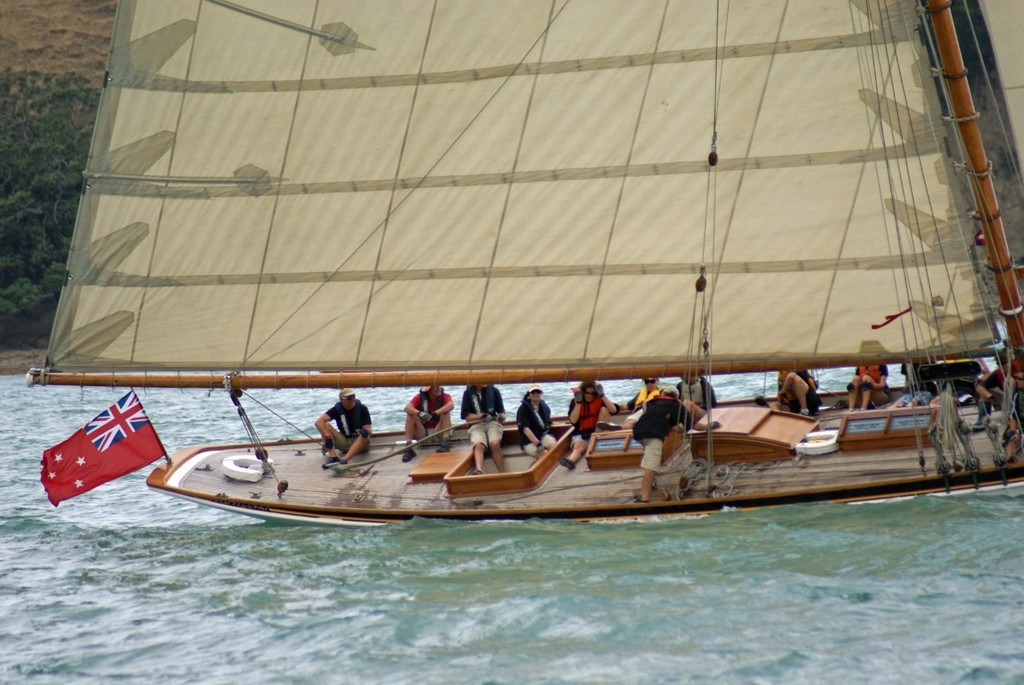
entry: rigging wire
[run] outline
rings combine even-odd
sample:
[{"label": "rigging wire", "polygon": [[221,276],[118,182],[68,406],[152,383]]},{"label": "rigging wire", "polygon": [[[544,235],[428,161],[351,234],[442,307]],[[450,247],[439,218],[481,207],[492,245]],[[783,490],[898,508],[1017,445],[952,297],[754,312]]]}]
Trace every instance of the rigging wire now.
[{"label": "rigging wire", "polygon": [[[935,42],[934,31],[923,9],[918,9],[919,25],[923,34],[926,38],[932,64],[942,64]],[[954,213],[956,230],[951,235],[958,240],[958,248],[962,253],[973,257],[973,248],[967,236],[973,236],[976,231],[972,228],[969,232],[963,230],[962,218],[966,213],[958,211]],[[947,81],[937,70],[932,70],[939,82],[939,89],[947,111],[952,114],[947,118],[952,121],[953,107]],[[957,315],[957,321],[961,322],[960,335],[964,347],[968,347],[969,339],[966,331],[962,324],[961,309],[956,293],[951,291],[952,306]],[[974,200],[982,196],[980,175],[968,169],[968,179]],[[948,280],[952,282],[956,276],[950,273],[946,253],[946,241],[937,240],[937,249],[942,257]],[[962,159],[968,157],[958,127],[953,126],[952,135]],[[937,149],[941,149],[943,142],[938,136],[940,128],[932,126],[932,140]],[[929,188],[925,186],[925,192],[927,196],[930,214],[935,217],[938,211],[934,208]],[[983,308],[982,315],[989,330],[994,329],[988,308]],[[979,297],[984,279],[980,278],[975,279],[979,284]],[[959,169],[965,169],[970,165],[962,164],[955,167]],[[972,259],[972,264],[977,272],[976,260]],[[954,193],[954,201],[958,199]]]},{"label": "rigging wire", "polygon": [[[432,175],[480,118],[519,73],[536,47],[546,38],[552,26],[572,1],[567,1],[550,16],[535,40],[524,52],[518,63],[498,83],[495,89],[458,133],[414,184],[407,188],[401,188],[404,194],[400,200],[389,206],[386,215],[362,240],[356,242],[335,270],[325,275],[322,281],[275,327],[270,330],[259,345],[245,354],[245,360],[250,359],[288,325],[291,320],[312,303],[316,297],[357,255],[360,249],[385,230],[394,215]],[[278,353],[286,351],[306,339],[319,334],[318,330],[298,338],[293,342],[282,347]],[[349,311],[343,308],[339,313],[323,322],[320,328],[345,316]],[[390,285],[391,281],[374,286],[374,293],[378,293]],[[397,176],[392,194],[400,190]]]},{"label": "rigging wire", "polygon": [[[910,175],[909,160],[916,156],[908,148],[908,143],[916,135],[913,118],[900,116],[900,112],[895,110],[894,103],[908,101],[897,44],[896,25],[888,7],[883,10],[879,5],[876,24],[888,32],[883,43],[887,49],[884,62],[876,50],[872,66],[890,65],[889,72],[884,78],[876,76],[876,106],[875,121],[882,140],[887,176],[892,197],[896,197],[896,187],[900,188],[906,215],[907,228],[917,234],[921,261],[912,269],[908,264],[904,235],[899,226],[899,215],[893,206],[894,219],[893,232],[886,231],[887,244],[892,255],[892,239],[895,239],[908,306],[913,306],[913,292],[912,273],[917,275],[918,292],[923,294],[932,292],[925,249],[921,249],[924,237],[920,214],[915,212],[914,185]],[[915,403],[920,387],[909,352],[908,329],[915,348],[927,350],[929,360],[936,358],[931,348],[934,341],[941,345],[941,338],[926,337],[922,330],[923,318],[929,314],[936,319],[933,324],[939,330],[936,310],[922,297],[922,304],[926,310],[908,319],[900,318],[900,329],[904,347],[904,361],[905,389],[910,395],[915,422],[930,416],[930,407],[920,407]],[[885,144],[884,111],[889,113],[889,121],[899,134],[901,141],[898,146],[903,150],[902,159],[907,160],[906,175],[903,165],[896,165],[898,184],[893,182],[893,160],[889,154],[889,146]],[[921,472],[926,473],[926,464],[924,438],[922,431],[913,431]],[[903,34],[909,38],[915,35],[906,21],[906,15],[901,13]],[[935,211],[928,195],[929,216],[933,217],[934,235],[939,236]],[[917,156],[919,171],[924,178],[925,172],[921,159]],[[898,274],[893,270],[893,278],[898,292]],[[891,88],[892,93],[888,99],[881,95]],[[942,249],[942,240],[937,240],[940,253]],[[924,183],[924,193],[928,194],[928,186]],[[928,115],[929,110],[926,106],[923,111]],[[898,92],[903,99],[897,99]]]},{"label": "rigging wire", "polygon": [[277,483],[278,496],[282,496],[289,486],[288,481],[279,479],[269,457],[268,452],[262,443],[253,424],[249,418],[245,409],[239,400],[243,392],[231,387],[230,382],[231,378],[229,374],[225,378],[225,387],[228,391],[230,399],[236,408],[237,413],[251,444],[254,454],[261,463],[264,476],[271,475]]},{"label": "rigging wire", "polygon": [[269,406],[262,402],[249,392],[242,390],[245,397],[255,403],[285,424],[299,432],[305,437],[312,440],[320,440],[319,435],[315,436],[301,427],[293,423],[288,419],[274,410]]},{"label": "rigging wire", "polygon": [[[961,159],[969,159],[957,123],[947,80],[941,74],[937,68],[935,71],[946,108],[949,113],[946,119],[954,124],[950,138],[954,141]],[[988,169],[974,170],[967,161],[956,164],[956,169],[965,172],[971,189],[972,198],[979,206],[975,209],[974,216],[981,220],[981,203],[977,201],[985,195],[981,189],[983,178],[991,174],[992,165],[990,160]],[[934,30],[930,22],[922,21],[924,32],[928,40],[929,53],[934,64],[941,64],[938,48],[935,43]],[[989,300],[1000,300],[992,295],[992,284],[987,280],[979,276],[978,280],[989,296]],[[997,327],[990,314],[990,307],[984,307],[983,314],[990,330],[996,331]],[[971,31],[975,38],[976,49],[980,51],[972,22]],[[958,227],[963,212],[956,212]],[[976,262],[974,266],[977,273],[982,273]],[[958,235],[965,237],[962,229]],[[1005,318],[1000,320],[1009,325]],[[977,117],[977,110],[972,116]]]},{"label": "rigging wire", "polygon": [[[1010,152],[1005,155],[1013,169],[1013,174],[1016,178],[1019,186],[1024,186],[1024,176],[1018,163],[1017,156],[1012,152],[1014,148],[1011,135],[1007,128],[1005,118],[1010,115],[1004,113],[1005,101],[1001,101],[997,96],[997,92],[991,80],[990,75],[984,64],[984,59],[978,35],[975,26],[975,20],[971,12],[969,3],[963,3],[969,26],[975,51],[982,63],[982,72],[986,85],[986,91],[993,105],[995,116],[1000,128],[1004,144]],[[1024,337],[1024,332],[1021,332],[1021,337]],[[988,173],[991,173],[991,164]],[[972,175],[971,180],[975,180]]]},{"label": "rigging wire", "polygon": [[[906,142],[908,133],[902,129],[903,121],[895,106],[896,102],[906,102],[906,92],[899,100],[895,79],[901,72],[892,16],[884,15],[879,3],[870,3],[864,7],[869,22],[878,28],[882,39],[871,43],[866,52],[868,56],[866,73],[862,76],[869,91],[874,94],[872,126],[880,140],[878,147],[882,155],[885,173],[883,178],[878,179],[881,204],[885,206],[887,200],[893,203],[891,211],[882,213],[884,235],[889,254],[899,259],[903,283],[901,288],[897,271],[892,272],[894,290],[899,298],[901,291],[906,298],[903,304],[913,307],[911,268],[908,262],[895,201],[898,197],[907,212],[908,229],[913,230],[915,225],[914,202],[908,198],[912,193],[907,170],[893,158],[897,148],[905,151],[900,157],[909,158],[905,142],[898,143],[890,128]],[[908,322],[912,327],[911,339],[916,349],[928,349],[930,344],[921,333],[915,316],[909,322],[901,317],[900,324],[905,351],[911,347],[907,331]],[[918,266],[918,292],[926,293],[930,290],[921,281],[921,272]],[[928,307],[923,311],[916,312],[917,316],[935,316],[934,308]],[[933,358],[933,352],[929,350],[928,357]],[[937,322],[932,323],[938,331]]]},{"label": "rigging wire", "polygon": [[[690,333],[687,350],[687,371],[696,367],[697,374],[691,372],[681,382],[690,383],[692,378],[701,388],[698,378],[702,375],[709,375],[712,367],[712,307],[707,294],[707,265],[709,253],[712,264],[716,261],[717,188],[718,136],[718,121],[722,91],[723,51],[727,32],[730,4],[727,0],[723,25],[721,0],[716,0],[715,25],[715,39],[713,67],[712,125],[705,196],[705,206],[699,272],[695,285],[696,295],[691,313]],[[713,411],[710,389],[702,399],[705,405],[708,437],[706,445],[708,464],[714,464]],[[696,350],[694,337],[697,330],[698,309],[700,322],[700,339]],[[712,469],[706,469],[707,487],[711,487]],[[697,360],[691,358],[695,353]]]}]

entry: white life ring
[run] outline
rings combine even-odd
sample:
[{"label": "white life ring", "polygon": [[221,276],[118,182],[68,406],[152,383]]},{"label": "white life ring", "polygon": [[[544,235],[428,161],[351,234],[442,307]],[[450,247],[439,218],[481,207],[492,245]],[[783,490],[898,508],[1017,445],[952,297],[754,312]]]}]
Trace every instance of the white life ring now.
[{"label": "white life ring", "polygon": [[241,455],[234,455],[224,458],[221,463],[225,476],[229,479],[238,481],[253,482],[257,482],[264,476],[263,464],[259,459],[251,455],[239,454]]},{"label": "white life ring", "polygon": [[838,440],[839,430],[820,430],[809,433],[805,436],[804,440],[796,445],[796,450],[798,454],[805,455],[822,455],[832,453],[839,449]]}]

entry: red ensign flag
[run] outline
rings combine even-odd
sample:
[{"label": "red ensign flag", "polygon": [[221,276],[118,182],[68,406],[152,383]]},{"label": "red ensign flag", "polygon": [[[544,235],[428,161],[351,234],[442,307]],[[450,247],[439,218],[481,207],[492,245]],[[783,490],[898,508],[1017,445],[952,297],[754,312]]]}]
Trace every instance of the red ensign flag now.
[{"label": "red ensign flag", "polygon": [[62,501],[88,491],[104,483],[134,471],[165,455],[165,451],[135,392],[131,391],[117,402],[61,443],[43,452],[41,480],[51,503],[56,506]]}]

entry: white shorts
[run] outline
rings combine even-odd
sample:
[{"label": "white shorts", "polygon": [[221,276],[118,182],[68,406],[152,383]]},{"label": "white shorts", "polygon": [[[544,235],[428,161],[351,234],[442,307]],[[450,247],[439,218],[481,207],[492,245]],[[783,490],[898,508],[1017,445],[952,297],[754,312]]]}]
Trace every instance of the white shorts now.
[{"label": "white shorts", "polygon": [[[541,439],[541,445],[545,448],[549,449],[556,443],[556,439],[549,434],[545,434]],[[536,456],[538,449],[537,445],[529,443],[523,448],[526,454],[530,456]]]},{"label": "white shorts", "polygon": [[664,441],[663,439],[653,438],[646,438],[642,440],[644,447],[644,451],[641,463],[641,468],[654,471],[658,470],[661,465]]},{"label": "white shorts", "polygon": [[472,444],[482,444],[486,445],[492,442],[501,442],[504,431],[502,424],[497,421],[492,421],[488,423],[480,422],[472,425],[469,429],[469,439]]}]

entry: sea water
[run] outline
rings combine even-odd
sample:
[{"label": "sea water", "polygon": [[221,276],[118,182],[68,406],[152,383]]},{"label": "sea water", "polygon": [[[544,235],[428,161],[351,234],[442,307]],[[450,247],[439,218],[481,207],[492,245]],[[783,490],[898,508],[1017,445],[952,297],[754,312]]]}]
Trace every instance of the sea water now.
[{"label": "sea water", "polygon": [[[81,683],[508,683],[1024,683],[1024,652],[1019,647],[1024,626],[1024,499],[1011,493],[952,497],[925,497],[871,505],[812,505],[610,524],[539,521],[458,523],[421,520],[371,529],[274,525],[180,501],[145,488],[146,468],[53,508],[39,483],[41,452],[66,437],[123,394],[122,389],[26,388],[20,375],[0,377],[0,462],[4,466],[0,518],[0,683],[76,684]],[[243,440],[244,433],[225,392],[138,390],[168,450],[205,442]],[[312,421],[335,401],[332,391],[262,391],[242,400],[264,439],[312,434]],[[360,389],[377,429],[399,428],[410,389]],[[721,397],[757,394],[775,382],[757,375],[714,381]],[[570,389],[548,383],[546,397],[556,412],[564,412]],[[639,383],[606,383],[611,397],[626,402]],[[501,386],[511,414],[525,387]]]}]

